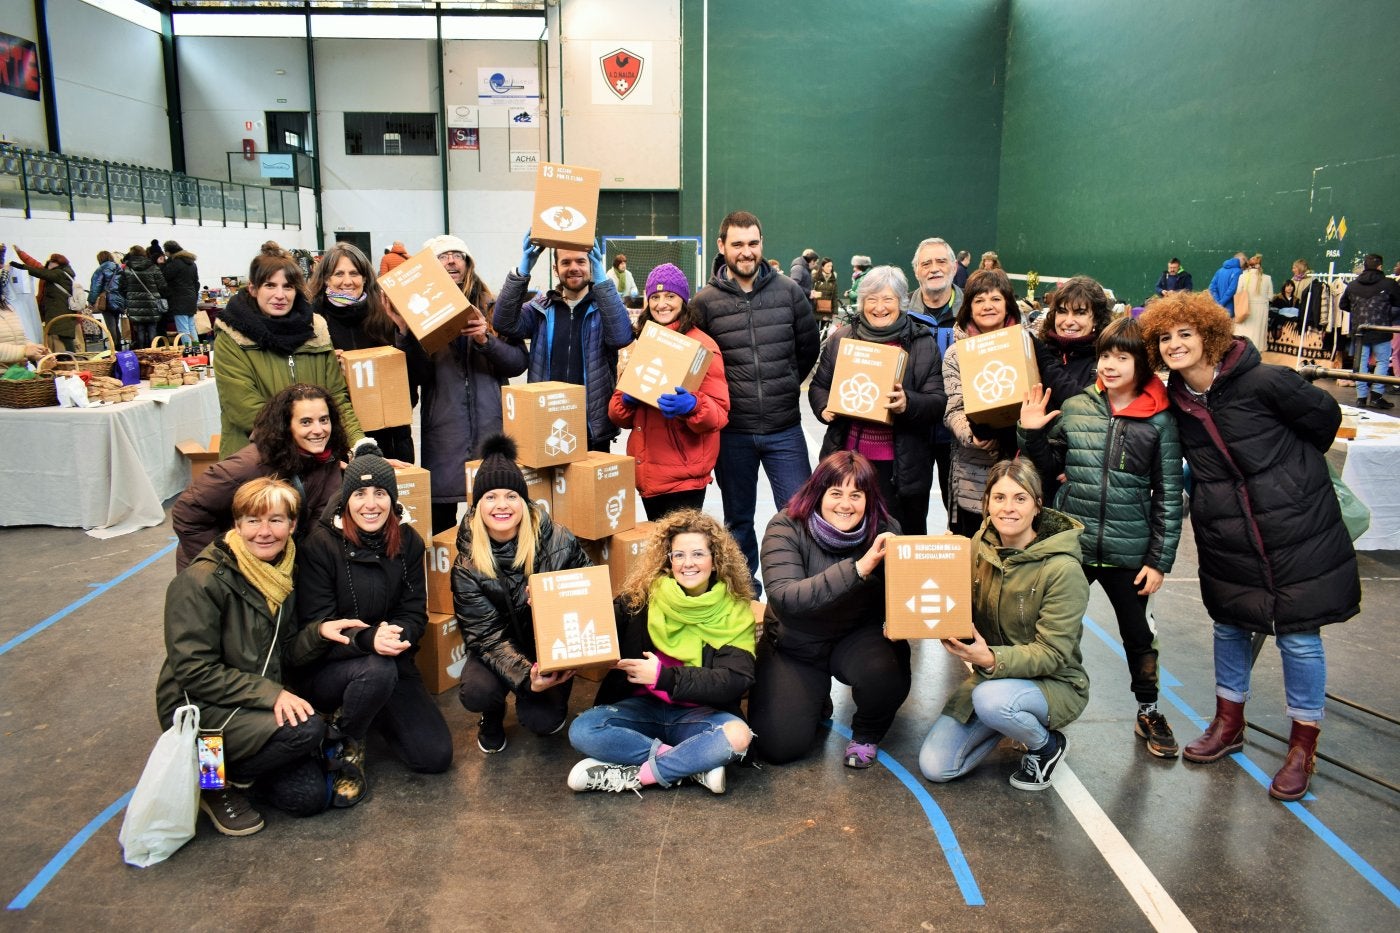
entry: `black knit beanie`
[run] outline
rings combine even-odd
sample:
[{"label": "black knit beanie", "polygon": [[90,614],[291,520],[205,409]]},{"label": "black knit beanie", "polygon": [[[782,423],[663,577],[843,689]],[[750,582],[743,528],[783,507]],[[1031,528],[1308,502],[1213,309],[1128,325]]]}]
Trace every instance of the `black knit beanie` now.
[{"label": "black knit beanie", "polygon": [[523,473],[515,462],[517,447],[514,441],[504,434],[496,434],[489,437],[483,442],[480,449],[482,461],[473,484],[472,507],[476,507],[482,497],[490,490],[503,489],[515,491],[524,499],[528,500],[528,492]]},{"label": "black knit beanie", "polygon": [[346,467],[343,478],[340,502],[342,512],[346,506],[350,497],[358,488],[377,487],[385,489],[391,498],[391,510],[398,500],[398,482],[393,468],[383,457],[361,454],[353,459],[350,465]]}]

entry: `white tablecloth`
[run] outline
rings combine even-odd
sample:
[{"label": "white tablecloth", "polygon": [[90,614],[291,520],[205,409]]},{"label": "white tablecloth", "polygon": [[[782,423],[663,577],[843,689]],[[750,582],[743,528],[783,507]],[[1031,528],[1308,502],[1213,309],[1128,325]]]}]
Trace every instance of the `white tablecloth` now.
[{"label": "white tablecloth", "polygon": [[150,389],[145,383],[135,401],[84,409],[54,407],[24,410],[0,409],[0,525],[39,525],[87,528],[94,537],[105,538],[160,524],[164,519],[163,502],[189,485],[190,465],[174,448],[179,441],[194,439],[206,444],[219,429],[219,404],[213,379],[175,389]]},{"label": "white tablecloth", "polygon": [[1340,466],[1343,481],[1371,511],[1371,522],[1368,532],[1354,543],[1357,550],[1400,550],[1400,496],[1397,492],[1397,468],[1400,464],[1400,420],[1375,413],[1343,406],[1343,412],[1358,418],[1358,436],[1355,440],[1338,439],[1334,443],[1328,459]]}]

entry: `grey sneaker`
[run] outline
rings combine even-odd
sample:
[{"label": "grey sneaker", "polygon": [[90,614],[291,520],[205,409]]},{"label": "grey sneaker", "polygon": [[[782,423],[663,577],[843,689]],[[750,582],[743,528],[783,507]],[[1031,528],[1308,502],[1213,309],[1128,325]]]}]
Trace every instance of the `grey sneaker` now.
[{"label": "grey sneaker", "polygon": [[722,795],[727,791],[727,779],[726,768],[722,765],[707,771],[696,773],[690,776],[692,780],[710,790],[713,794]]},{"label": "grey sneaker", "polygon": [[261,814],[255,810],[241,791],[232,787],[226,787],[221,790],[201,790],[198,808],[209,817],[214,827],[219,833],[230,836],[245,836],[257,833],[264,828],[265,822]]},{"label": "grey sneaker", "polygon": [[594,791],[622,792],[628,789],[640,794],[641,783],[638,777],[640,766],[610,764],[591,758],[584,758],[571,769],[567,779],[568,786],[575,792]]}]

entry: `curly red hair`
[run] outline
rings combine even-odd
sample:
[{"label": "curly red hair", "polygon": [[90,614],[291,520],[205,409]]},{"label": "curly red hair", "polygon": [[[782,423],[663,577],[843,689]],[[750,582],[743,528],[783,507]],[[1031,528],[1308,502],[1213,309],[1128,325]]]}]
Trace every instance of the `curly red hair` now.
[{"label": "curly red hair", "polygon": [[1151,300],[1138,320],[1149,362],[1154,371],[1162,369],[1164,364],[1159,351],[1160,337],[1174,327],[1185,325],[1195,330],[1202,337],[1204,358],[1213,365],[1219,362],[1231,346],[1234,336],[1233,322],[1224,309],[1206,292],[1175,292]]}]

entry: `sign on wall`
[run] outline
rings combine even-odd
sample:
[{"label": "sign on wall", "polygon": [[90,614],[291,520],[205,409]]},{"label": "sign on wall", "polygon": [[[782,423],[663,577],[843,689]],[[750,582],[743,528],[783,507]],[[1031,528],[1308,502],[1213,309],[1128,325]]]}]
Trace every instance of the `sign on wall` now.
[{"label": "sign on wall", "polygon": [[40,100],[39,67],[36,44],[29,40],[0,31],[0,92],[36,101]]},{"label": "sign on wall", "polygon": [[479,150],[479,128],[450,127],[448,132],[449,150]]},{"label": "sign on wall", "polygon": [[481,106],[522,106],[529,102],[537,103],[539,98],[538,75],[533,68],[482,67],[478,69],[478,101]]},{"label": "sign on wall", "polygon": [[476,106],[461,104],[455,104],[447,106],[447,124],[449,128],[480,128],[480,109]]},{"label": "sign on wall", "polygon": [[538,165],[540,156],[539,150],[513,150],[510,154],[510,172],[517,172],[534,173]]},{"label": "sign on wall", "polygon": [[591,42],[593,67],[591,80],[592,103],[596,105],[619,104],[639,106],[651,106],[653,102],[651,73],[653,56],[652,42],[595,42]]},{"label": "sign on wall", "polygon": [[294,157],[291,153],[280,154],[263,154],[259,156],[259,166],[261,178],[293,178],[295,174],[294,169]]}]

